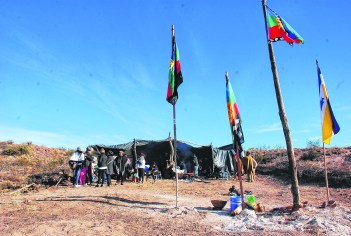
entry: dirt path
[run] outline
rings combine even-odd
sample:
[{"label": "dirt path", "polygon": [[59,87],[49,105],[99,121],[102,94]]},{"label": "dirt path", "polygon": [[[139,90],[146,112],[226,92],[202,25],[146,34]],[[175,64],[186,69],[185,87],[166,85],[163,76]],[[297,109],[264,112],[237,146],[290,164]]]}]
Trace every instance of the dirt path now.
[{"label": "dirt path", "polygon": [[[304,235],[308,234],[327,235],[351,235],[351,189],[331,189],[332,199],[337,201],[337,207],[324,209],[319,208],[325,197],[325,189],[317,186],[304,186],[300,188],[302,201],[308,201],[307,207],[292,214],[274,213],[269,212],[273,207],[290,205],[292,201],[289,187],[274,179],[267,177],[258,176],[257,181],[253,183],[244,182],[244,190],[252,191],[258,201],[266,207],[266,214],[256,215],[253,211],[245,210],[238,216],[232,216],[228,214],[229,204],[228,190],[233,184],[239,189],[239,181],[229,180],[212,180],[204,182],[179,182],[179,208],[175,210],[175,180],[162,180],[155,183],[147,182],[143,184],[129,183],[107,187],[82,187],[78,188],[66,187],[54,187],[47,189],[42,189],[38,192],[18,195],[6,195],[0,196],[0,235],[7,235],[134,235],[138,233],[144,235],[234,235]],[[211,199],[220,199],[228,201],[227,206],[221,211],[212,210]]]}]

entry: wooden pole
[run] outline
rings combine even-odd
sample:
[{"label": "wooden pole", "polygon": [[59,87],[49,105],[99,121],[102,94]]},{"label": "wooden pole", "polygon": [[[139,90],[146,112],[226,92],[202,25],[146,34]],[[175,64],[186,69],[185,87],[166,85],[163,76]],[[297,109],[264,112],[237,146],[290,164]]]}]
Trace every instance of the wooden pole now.
[{"label": "wooden pole", "polygon": [[[235,155],[237,164],[238,172],[238,176],[240,187],[241,196],[242,200],[241,203],[243,209],[245,205],[244,200],[244,195],[242,181],[242,174],[240,166],[240,160],[239,151],[241,150],[238,143],[235,143],[235,136],[234,131],[232,126],[231,129],[233,143],[233,147],[236,151]],[[226,79],[226,83],[228,83],[229,79],[229,76],[227,71],[225,75]],[[235,180],[235,175],[234,177],[234,182]],[[237,145],[236,147],[235,149],[235,145]]]},{"label": "wooden pole", "polygon": [[244,194],[242,182],[242,174],[240,166],[240,160],[241,162],[240,158],[239,153],[240,148],[239,150],[239,145],[237,145],[237,153],[234,155],[236,155],[236,159],[238,167],[238,174],[240,186],[241,197],[242,201],[241,200],[241,205],[244,210],[245,206],[244,208],[245,205],[244,198]]},{"label": "wooden pole", "polygon": [[323,154],[324,158],[325,174],[325,179],[327,194],[327,198],[328,204],[330,200],[329,189],[328,180],[327,169],[327,165],[325,151],[325,146],[323,141]]},{"label": "wooden pole", "polygon": [[214,153],[213,149],[213,146],[211,141],[211,152],[212,166],[211,173],[214,173],[214,158],[213,151]]},{"label": "wooden pole", "polygon": [[[173,115],[174,133],[174,157],[176,180],[176,208],[178,208],[178,181],[177,164],[177,144],[176,127],[176,102],[174,102],[173,107]],[[172,25],[172,47],[174,47],[174,25]]]},{"label": "wooden pole", "polygon": [[[297,173],[297,169],[292,142],[292,140],[290,136],[290,132],[288,124],[288,120],[285,111],[280,85],[278,73],[276,66],[276,63],[273,48],[272,42],[268,41],[268,47],[273,77],[276,95],[279,110],[279,114],[282,125],[286,143],[287,149],[287,153],[289,161],[289,169],[291,180],[291,189],[293,197],[293,209],[296,210],[299,208],[300,202],[299,186],[298,182]],[[266,34],[268,36],[267,24],[266,5],[266,0],[262,0],[262,4],[265,24]]]}]

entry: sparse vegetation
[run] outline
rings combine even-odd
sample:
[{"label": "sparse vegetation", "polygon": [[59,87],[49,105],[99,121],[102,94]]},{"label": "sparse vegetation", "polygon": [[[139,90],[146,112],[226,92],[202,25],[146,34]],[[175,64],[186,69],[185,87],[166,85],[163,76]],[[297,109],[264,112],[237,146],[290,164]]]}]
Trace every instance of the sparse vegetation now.
[{"label": "sparse vegetation", "polygon": [[[0,192],[7,192],[21,187],[24,185],[32,183],[41,183],[56,184],[58,173],[65,174],[69,174],[69,168],[67,164],[69,157],[73,150],[65,150],[43,147],[32,144],[15,144],[8,141],[4,142],[0,142]],[[52,178],[51,176],[57,176]]]},{"label": "sparse vegetation", "polygon": [[307,152],[304,152],[301,157],[302,160],[307,161],[307,160],[312,161],[316,160],[321,157],[320,151],[319,149],[320,143],[319,145],[319,140],[309,140],[307,143]]},{"label": "sparse vegetation", "polygon": [[11,147],[4,150],[2,152],[3,155],[13,156],[17,155],[21,155],[30,154],[30,147],[25,145],[19,145],[17,146]]},{"label": "sparse vegetation", "polygon": [[[74,150],[63,148],[50,148],[34,145],[36,144],[15,144],[9,141],[0,142],[0,191],[3,193],[17,189],[27,184],[34,183],[48,185],[53,185],[57,183],[60,177],[64,176],[68,177],[70,170],[67,164],[70,156]],[[308,148],[304,149],[295,149],[295,156],[297,160],[298,170],[298,175],[301,182],[308,182],[324,184],[324,175],[322,157],[322,149],[315,143],[308,143]],[[257,171],[258,174],[269,175],[277,177],[281,179],[289,181],[288,161],[286,149],[281,148],[269,150],[266,146],[259,148],[253,148],[249,149],[259,164]],[[351,161],[351,147],[344,148],[334,148],[326,149],[326,153],[333,157],[334,162],[329,167],[329,185],[336,187],[338,186],[347,187],[351,186],[351,165],[347,164]],[[337,160],[335,156],[339,157]]]}]

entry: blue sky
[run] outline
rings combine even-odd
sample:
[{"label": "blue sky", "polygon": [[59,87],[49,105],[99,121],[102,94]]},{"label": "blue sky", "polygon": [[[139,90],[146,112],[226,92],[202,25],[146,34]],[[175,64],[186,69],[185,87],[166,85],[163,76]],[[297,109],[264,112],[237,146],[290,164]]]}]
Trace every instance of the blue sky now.
[{"label": "blue sky", "polygon": [[[244,148],[267,148],[286,147],[279,115],[268,52],[261,1],[181,1],[143,0],[96,1],[91,0],[25,1],[2,1],[0,8],[0,140],[12,140],[17,143],[30,142],[43,146],[72,148],[94,144],[118,144],[137,139],[159,140],[167,137],[169,132],[173,133],[173,119],[172,106],[165,100],[171,51],[171,25],[175,24],[175,34],[179,50],[184,82],[179,88],[179,99],[177,103],[177,138],[198,144],[220,146],[232,143],[226,107],[225,72],[228,71],[240,110],[245,138]],[[332,140],[331,146],[350,146],[351,101],[350,66],[351,45],[349,41],[351,34],[349,9],[351,2],[342,0],[313,0],[309,1],[297,0],[282,1],[272,0],[266,3],[287,21],[305,40],[305,44],[290,46],[283,41],[274,43],[274,48],[285,107],[294,147],[305,147],[308,141],[321,139],[321,125],[315,60],[318,59],[326,84],[333,109],[341,130]]]}]

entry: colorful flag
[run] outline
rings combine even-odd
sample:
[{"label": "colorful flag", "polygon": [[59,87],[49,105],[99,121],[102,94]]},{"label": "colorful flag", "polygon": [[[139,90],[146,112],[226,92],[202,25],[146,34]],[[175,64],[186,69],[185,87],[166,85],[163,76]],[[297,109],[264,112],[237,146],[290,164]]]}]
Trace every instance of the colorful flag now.
[{"label": "colorful flag", "polygon": [[177,102],[178,97],[178,93],[177,89],[179,85],[183,82],[183,80],[180,63],[180,57],[175,38],[173,35],[172,40],[172,51],[169,70],[169,77],[167,93],[166,100],[173,105]]},{"label": "colorful flag", "polygon": [[304,40],[290,25],[281,17],[267,6],[266,5],[266,9],[268,9],[267,14],[267,21],[268,37],[269,41],[274,42],[281,40],[284,40],[291,45],[294,43],[299,44],[300,42],[304,43]]},{"label": "colorful flag", "polygon": [[[226,93],[227,105],[229,121],[233,138],[235,153],[239,152],[240,155],[243,150],[242,145],[244,142],[244,137],[241,125],[241,122],[240,115],[238,107],[234,93],[227,74],[226,75]],[[239,150],[236,149],[238,148]]]},{"label": "colorful flag", "polygon": [[319,93],[320,98],[320,102],[322,130],[322,141],[326,144],[330,144],[331,139],[333,135],[337,134],[340,130],[340,128],[335,118],[330,104],[330,100],[327,91],[323,76],[319,67],[318,61],[316,59],[318,77]]}]

